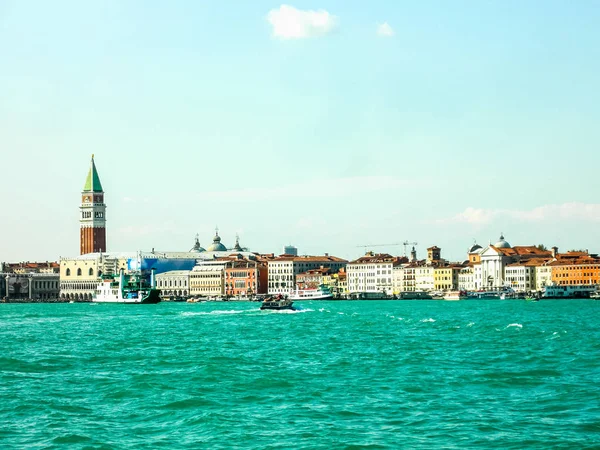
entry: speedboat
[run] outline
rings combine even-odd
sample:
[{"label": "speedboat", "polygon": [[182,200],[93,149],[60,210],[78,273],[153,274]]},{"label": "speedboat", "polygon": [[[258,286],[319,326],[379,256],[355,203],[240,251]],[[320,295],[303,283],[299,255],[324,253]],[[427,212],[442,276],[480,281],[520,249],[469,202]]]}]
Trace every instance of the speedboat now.
[{"label": "speedboat", "polygon": [[279,296],[277,297],[272,297],[264,299],[261,305],[260,310],[289,310],[293,309],[292,304],[293,306],[293,301],[287,298],[288,297]]}]

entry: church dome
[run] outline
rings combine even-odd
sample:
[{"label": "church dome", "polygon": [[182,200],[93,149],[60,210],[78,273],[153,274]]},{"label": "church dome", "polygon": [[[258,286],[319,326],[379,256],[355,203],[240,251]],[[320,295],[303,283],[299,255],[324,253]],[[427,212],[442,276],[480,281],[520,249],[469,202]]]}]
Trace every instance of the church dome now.
[{"label": "church dome", "polygon": [[468,253],[473,253],[477,251],[478,250],[482,249],[482,246],[479,245],[475,243],[475,244],[470,247]]},{"label": "church dome", "polygon": [[213,243],[209,246],[207,250],[210,252],[227,251],[227,248],[221,243],[221,239],[217,231],[213,239]]},{"label": "church dome", "polygon": [[505,240],[503,235],[501,233],[500,239],[494,246],[497,248],[511,248],[511,245]]},{"label": "church dome", "polygon": [[196,237],[195,243],[193,247],[190,251],[190,253],[194,252],[199,253],[207,251],[200,245],[198,234]]}]

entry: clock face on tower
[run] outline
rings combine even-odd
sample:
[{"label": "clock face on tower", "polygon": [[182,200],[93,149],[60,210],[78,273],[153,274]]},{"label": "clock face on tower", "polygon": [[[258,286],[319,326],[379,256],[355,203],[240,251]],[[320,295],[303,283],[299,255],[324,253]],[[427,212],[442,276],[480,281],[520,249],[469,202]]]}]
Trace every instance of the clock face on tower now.
[{"label": "clock face on tower", "polygon": [[88,202],[90,201],[90,197],[88,196],[84,196],[84,202]]}]

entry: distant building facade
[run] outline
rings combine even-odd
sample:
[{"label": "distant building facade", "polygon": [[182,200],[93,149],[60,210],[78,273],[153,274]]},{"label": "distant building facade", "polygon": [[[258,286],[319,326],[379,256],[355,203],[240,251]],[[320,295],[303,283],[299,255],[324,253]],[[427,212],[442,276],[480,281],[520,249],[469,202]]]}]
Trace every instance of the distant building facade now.
[{"label": "distant building facade", "polygon": [[379,293],[389,295],[393,295],[393,272],[394,266],[399,266],[403,263],[408,262],[407,258],[400,258],[387,254],[375,254],[369,251],[366,255],[347,264],[348,290],[349,294],[372,294]]},{"label": "distant building facade", "polygon": [[268,261],[268,294],[289,294],[295,291],[297,275],[312,269],[316,269],[321,267],[330,269],[332,273],[337,273],[346,266],[347,261],[333,256],[326,255],[322,256],[300,256],[282,255],[272,260]]}]

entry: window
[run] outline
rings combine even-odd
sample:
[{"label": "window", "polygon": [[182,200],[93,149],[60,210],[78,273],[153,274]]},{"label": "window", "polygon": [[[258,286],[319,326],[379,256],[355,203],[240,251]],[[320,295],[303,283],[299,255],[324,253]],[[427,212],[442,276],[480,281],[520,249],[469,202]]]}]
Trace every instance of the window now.
[{"label": "window", "polygon": [[71,274],[71,272],[69,268],[67,268],[66,271],[66,276],[70,276]]},{"label": "window", "polygon": [[81,276],[82,275],[82,271],[81,268],[78,268],[77,271],[77,276]]},{"label": "window", "polygon": [[93,276],[93,269],[91,268],[90,267],[88,272],[89,276]]}]

